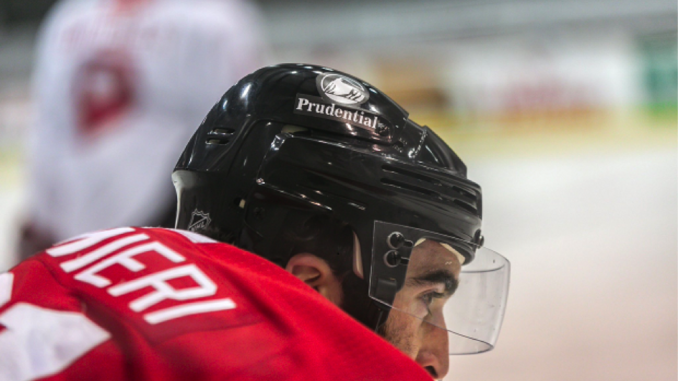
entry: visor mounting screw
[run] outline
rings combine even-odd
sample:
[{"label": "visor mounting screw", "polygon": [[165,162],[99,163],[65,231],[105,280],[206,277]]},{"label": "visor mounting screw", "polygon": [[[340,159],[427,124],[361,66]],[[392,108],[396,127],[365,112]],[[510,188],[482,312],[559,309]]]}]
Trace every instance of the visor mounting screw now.
[{"label": "visor mounting screw", "polygon": [[482,235],[480,230],[478,230],[474,235],[473,239],[473,243],[477,244],[478,247],[482,247],[484,244],[484,236]]},{"label": "visor mounting screw", "polygon": [[254,216],[258,219],[263,220],[264,216],[264,209],[259,207],[256,207],[254,210]]},{"label": "visor mounting screw", "polygon": [[405,238],[402,233],[398,232],[391,232],[387,238],[387,243],[390,248],[395,249],[399,249],[404,243],[405,242]]},{"label": "visor mounting screw", "polygon": [[384,261],[387,266],[392,268],[396,267],[400,264],[401,260],[401,255],[396,250],[392,250],[387,252],[384,256]]}]

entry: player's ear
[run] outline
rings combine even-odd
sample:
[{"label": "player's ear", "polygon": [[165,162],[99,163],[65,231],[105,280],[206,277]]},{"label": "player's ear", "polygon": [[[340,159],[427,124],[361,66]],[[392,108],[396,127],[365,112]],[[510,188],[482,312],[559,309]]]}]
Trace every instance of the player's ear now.
[{"label": "player's ear", "polygon": [[301,253],[293,256],[288,262],[285,269],[308,285],[312,287],[336,305],[341,306],[342,296],[341,281],[334,275],[330,267],[325,260],[309,253]]}]

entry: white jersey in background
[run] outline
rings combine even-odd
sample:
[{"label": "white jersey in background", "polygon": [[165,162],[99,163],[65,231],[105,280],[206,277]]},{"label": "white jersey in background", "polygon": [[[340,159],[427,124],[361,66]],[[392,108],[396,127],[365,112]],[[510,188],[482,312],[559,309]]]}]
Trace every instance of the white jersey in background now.
[{"label": "white jersey in background", "polygon": [[36,122],[31,134],[29,161],[31,165],[29,206],[29,226],[56,241],[88,231],[124,225],[146,225],[156,223],[173,208],[175,197],[170,175],[182,149],[209,109],[236,80],[263,65],[258,16],[250,4],[235,0],[116,0],[65,0],[56,5],[43,25],[39,39],[34,79]]}]

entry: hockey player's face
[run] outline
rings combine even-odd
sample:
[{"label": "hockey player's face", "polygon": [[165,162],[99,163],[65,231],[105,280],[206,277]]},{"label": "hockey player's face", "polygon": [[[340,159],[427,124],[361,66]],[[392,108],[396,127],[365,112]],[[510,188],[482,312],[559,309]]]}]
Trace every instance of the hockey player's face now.
[{"label": "hockey player's face", "polygon": [[443,306],[457,288],[461,265],[456,255],[434,241],[425,241],[413,250],[408,267],[408,271],[404,286],[398,293],[384,328],[384,334],[386,339],[422,366],[435,378],[443,378],[448,371],[449,365],[448,336],[443,315]]}]

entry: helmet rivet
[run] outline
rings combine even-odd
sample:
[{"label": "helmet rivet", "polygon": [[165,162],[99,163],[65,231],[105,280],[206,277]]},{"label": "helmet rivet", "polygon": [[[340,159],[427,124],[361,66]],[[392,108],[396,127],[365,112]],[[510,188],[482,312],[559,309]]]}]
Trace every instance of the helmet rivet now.
[{"label": "helmet rivet", "polygon": [[264,217],[264,209],[259,207],[256,207],[254,210],[254,216],[258,219],[263,219]]},{"label": "helmet rivet", "polygon": [[387,238],[387,243],[390,248],[395,249],[399,249],[403,244],[405,240],[405,238],[402,233],[398,232],[391,232]]},{"label": "helmet rivet", "polygon": [[396,250],[392,250],[387,252],[384,256],[384,261],[387,266],[393,268],[399,265],[401,261],[401,255]]},{"label": "helmet rivet", "polygon": [[473,240],[474,243],[477,244],[478,247],[482,247],[484,244],[484,237],[479,229],[474,235]]}]

